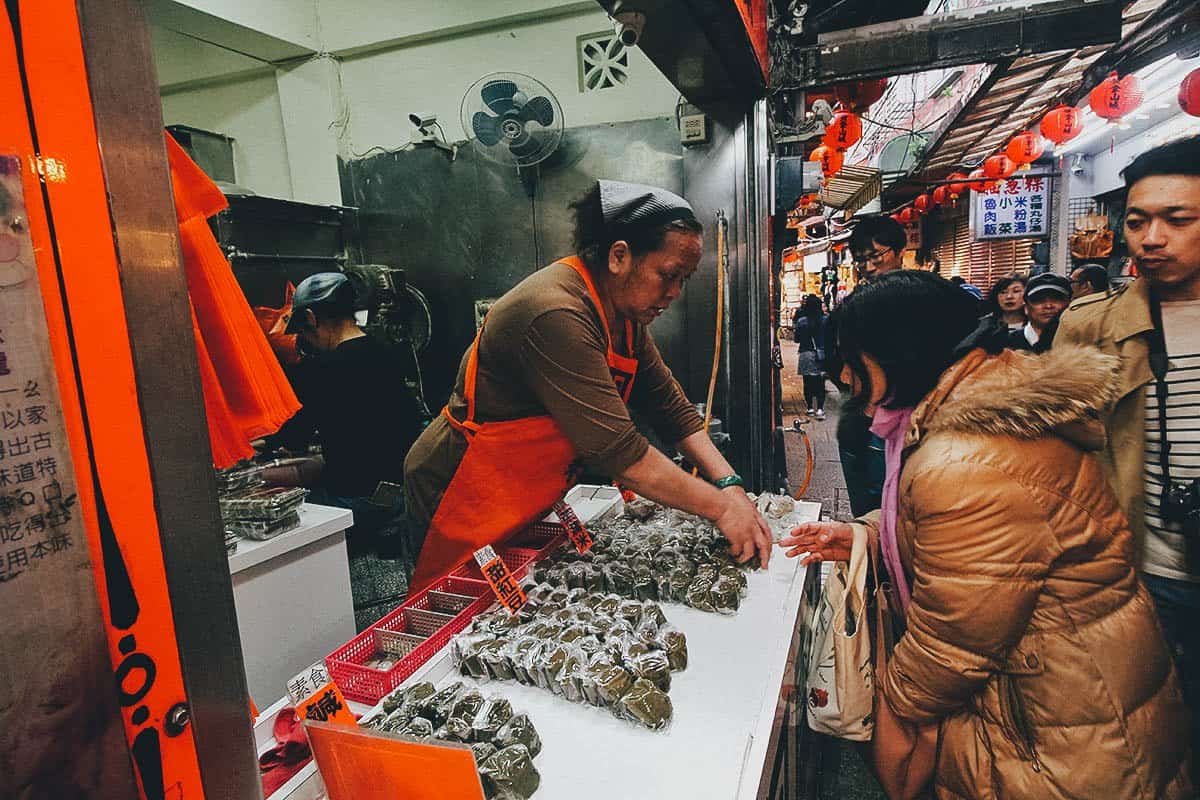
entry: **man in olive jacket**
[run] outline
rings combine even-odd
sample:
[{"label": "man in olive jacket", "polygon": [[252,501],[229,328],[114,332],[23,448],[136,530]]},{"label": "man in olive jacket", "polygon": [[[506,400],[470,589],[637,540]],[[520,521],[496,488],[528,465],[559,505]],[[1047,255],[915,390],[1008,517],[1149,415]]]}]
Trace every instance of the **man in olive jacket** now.
[{"label": "man in olive jacket", "polygon": [[[1063,314],[1054,347],[1089,343],[1120,357],[1118,400],[1104,413],[1109,442],[1101,458],[1134,534],[1134,557],[1140,566],[1174,655],[1187,703],[1191,709],[1193,759],[1200,753],[1200,405],[1196,401],[1200,394],[1200,135],[1160,146],[1137,157],[1124,172],[1128,193],[1124,226],[1126,242],[1141,277],[1121,289],[1080,298]],[[1152,352],[1161,352],[1159,377],[1154,374]],[[1156,305],[1161,317],[1156,327],[1153,311]]]}]

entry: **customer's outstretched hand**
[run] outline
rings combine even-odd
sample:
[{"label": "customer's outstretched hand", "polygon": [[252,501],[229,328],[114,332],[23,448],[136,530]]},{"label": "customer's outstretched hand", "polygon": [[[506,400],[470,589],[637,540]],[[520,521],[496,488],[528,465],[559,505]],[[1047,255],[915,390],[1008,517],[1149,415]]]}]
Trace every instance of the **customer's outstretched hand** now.
[{"label": "customer's outstretched hand", "polygon": [[805,566],[823,561],[846,561],[850,559],[853,536],[851,524],[842,522],[810,522],[801,525],[792,530],[790,535],[781,539],[779,545],[785,549],[788,557],[804,556],[802,562]]}]

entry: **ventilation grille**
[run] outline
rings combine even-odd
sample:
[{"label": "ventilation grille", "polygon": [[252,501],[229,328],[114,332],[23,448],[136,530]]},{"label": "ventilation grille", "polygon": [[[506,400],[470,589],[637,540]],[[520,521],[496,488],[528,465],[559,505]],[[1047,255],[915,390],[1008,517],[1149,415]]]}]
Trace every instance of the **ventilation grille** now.
[{"label": "ventilation grille", "polygon": [[578,36],[579,92],[592,92],[628,83],[629,52],[612,31]]}]

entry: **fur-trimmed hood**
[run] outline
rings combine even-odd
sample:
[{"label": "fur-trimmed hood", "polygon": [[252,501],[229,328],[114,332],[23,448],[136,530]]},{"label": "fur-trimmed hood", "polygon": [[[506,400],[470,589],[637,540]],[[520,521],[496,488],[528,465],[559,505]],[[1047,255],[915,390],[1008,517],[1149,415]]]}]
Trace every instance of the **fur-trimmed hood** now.
[{"label": "fur-trimmed hood", "polygon": [[1102,449],[1106,440],[1099,413],[1116,399],[1119,359],[1095,348],[1074,346],[1057,348],[1043,354],[1009,351],[991,357],[981,350],[973,351],[944,373],[936,389],[916,408],[906,445],[914,445],[924,436],[938,432],[983,433],[1029,439],[1053,434],[1061,436],[1088,450]]}]

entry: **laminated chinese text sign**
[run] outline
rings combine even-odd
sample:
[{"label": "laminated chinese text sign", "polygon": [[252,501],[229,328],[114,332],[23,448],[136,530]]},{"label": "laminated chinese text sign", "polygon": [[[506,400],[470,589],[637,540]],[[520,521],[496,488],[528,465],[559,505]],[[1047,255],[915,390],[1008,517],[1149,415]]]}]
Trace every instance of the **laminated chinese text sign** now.
[{"label": "laminated chinese text sign", "polygon": [[471,749],[463,745],[410,741],[394,735],[381,732],[308,721],[305,726],[321,776],[331,800],[483,800],[484,794]]},{"label": "laminated chinese text sign", "polygon": [[[37,187],[47,168],[62,178],[65,166],[33,156],[25,116],[10,92],[21,93],[19,80],[0,88],[0,106],[14,111],[0,119],[0,600],[7,612],[3,653],[5,680],[0,681],[0,749],[9,756],[0,775],[0,797],[135,796],[138,790],[129,763],[88,543],[78,505],[76,480],[55,370],[42,282],[50,278],[48,296],[54,297],[53,265],[44,245],[45,207]],[[120,690],[123,697],[142,690],[144,672],[131,667]],[[0,75],[9,69],[12,41],[7,30],[0,30]]]}]

